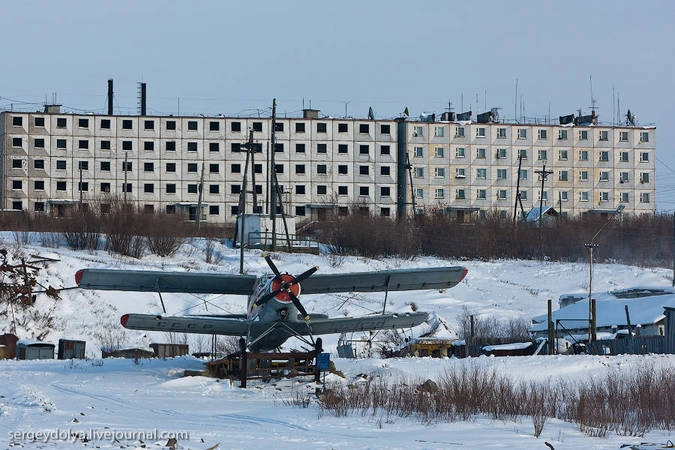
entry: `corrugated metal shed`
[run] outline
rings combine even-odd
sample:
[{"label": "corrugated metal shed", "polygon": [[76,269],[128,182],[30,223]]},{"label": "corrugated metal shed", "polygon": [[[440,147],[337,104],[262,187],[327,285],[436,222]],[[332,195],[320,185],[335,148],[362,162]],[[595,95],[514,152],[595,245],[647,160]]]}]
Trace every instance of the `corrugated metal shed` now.
[{"label": "corrugated metal shed", "polygon": [[0,336],[0,359],[12,359],[16,357],[16,344],[18,340],[18,337],[12,334],[4,334]]},{"label": "corrugated metal shed", "polygon": [[22,360],[49,359],[54,359],[55,345],[48,343],[36,341],[29,341],[21,340],[17,342],[16,350],[17,348],[17,359]]},{"label": "corrugated metal shed", "polygon": [[77,340],[59,339],[58,346],[58,359],[85,359],[85,353],[86,341]]},{"label": "corrugated metal shed", "polygon": [[189,351],[188,345],[184,344],[157,343],[153,343],[149,345],[153,350],[156,357],[164,359],[173,357],[187,355]]}]

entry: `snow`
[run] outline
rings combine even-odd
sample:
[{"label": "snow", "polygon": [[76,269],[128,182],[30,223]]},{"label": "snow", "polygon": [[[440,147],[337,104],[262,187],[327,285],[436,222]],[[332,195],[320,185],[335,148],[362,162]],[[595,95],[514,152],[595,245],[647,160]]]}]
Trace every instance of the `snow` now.
[{"label": "snow", "polygon": [[[503,421],[478,416],[467,422],[422,423],[418,419],[355,414],[340,418],[322,413],[314,399],[305,407],[291,405],[297,396],[312,398],[317,385],[305,378],[267,382],[251,381],[245,390],[228,381],[202,377],[182,377],[184,370],[201,371],[204,361],[191,357],[168,359],[100,359],[99,347],[116,338],[127,347],[147,348],[151,342],[168,342],[168,334],[123,330],[118,317],[127,312],[161,313],[161,306],[157,294],[124,292],[64,290],[56,303],[40,295],[35,305],[42,310],[53,308],[54,329],[44,339],[50,343],[62,338],[87,340],[87,360],[0,361],[0,441],[13,448],[162,448],[171,434],[178,434],[176,449],[239,448],[428,448],[498,448],[543,449],[545,440],[558,449],[617,449],[623,444],[673,441],[673,432],[651,431],[643,437],[609,435],[602,439],[584,435],[576,424],[549,419],[540,438],[534,438],[531,418]],[[460,264],[470,269],[465,280],[454,288],[441,291],[391,292],[387,298],[387,312],[408,312],[413,302],[419,310],[432,312],[439,325],[436,336],[456,338],[457,319],[465,306],[471,314],[528,319],[546,312],[547,299],[557,300],[562,293],[587,293],[588,265],[545,261],[458,261],[424,257],[408,260],[393,258],[377,260],[356,257],[332,258],[324,256],[275,253],[271,256],[281,270],[297,274],[316,264],[322,273]],[[628,373],[650,366],[671,370],[675,365],[674,355],[480,357],[463,359],[399,358],[338,359],[335,352],[338,336],[324,336],[324,346],[344,378],[327,373],[326,383],[353,383],[365,376],[391,381],[421,382],[442,379],[448,371],[472,368],[495,371],[522,382],[564,379],[579,383],[617,371]],[[216,247],[217,265],[204,262],[204,240],[187,241],[175,257],[164,258],[148,255],[139,260],[95,252],[41,247],[34,235],[30,245],[17,246],[11,233],[0,233],[3,247],[29,254],[49,254],[59,262],[42,263],[41,280],[58,287],[74,287],[74,273],[82,267],[144,270],[238,272],[239,252],[217,243]],[[637,286],[668,287],[672,284],[672,270],[605,264],[594,264],[593,292],[605,292]],[[383,294],[346,294],[318,295],[300,297],[308,311],[333,316],[368,314],[382,309]],[[245,298],[238,296],[162,294],[169,314],[228,314],[245,312]],[[270,272],[259,251],[246,254],[245,271],[253,275]],[[209,337],[201,342],[191,336],[190,351],[208,351]],[[16,331],[21,339],[35,339],[36,329],[24,325]],[[9,332],[9,318],[0,317],[0,333]],[[299,342],[290,339],[286,348],[299,348]]]}]

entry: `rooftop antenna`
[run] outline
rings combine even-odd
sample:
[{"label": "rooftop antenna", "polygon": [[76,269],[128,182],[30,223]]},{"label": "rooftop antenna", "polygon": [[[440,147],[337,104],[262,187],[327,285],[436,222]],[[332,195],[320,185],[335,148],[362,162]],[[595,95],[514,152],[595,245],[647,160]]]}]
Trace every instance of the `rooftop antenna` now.
[{"label": "rooftop antenna", "polygon": [[484,92],[484,111],[487,111],[487,90],[485,87]]},{"label": "rooftop antenna", "polygon": [[516,78],[515,85],[515,89],[514,108],[514,119],[517,123],[518,111],[518,106],[517,108],[518,102],[518,78]]},{"label": "rooftop antenna", "polygon": [[591,107],[592,113],[595,113],[596,105],[596,100],[593,95],[592,79],[592,75],[589,74],[590,93],[591,97]]}]

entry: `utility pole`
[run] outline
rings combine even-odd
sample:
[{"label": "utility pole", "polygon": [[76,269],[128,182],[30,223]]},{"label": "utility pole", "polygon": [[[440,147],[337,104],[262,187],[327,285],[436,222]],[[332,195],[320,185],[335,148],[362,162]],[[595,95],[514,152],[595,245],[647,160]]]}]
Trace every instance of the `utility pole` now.
[{"label": "utility pole", "polygon": [[197,230],[199,233],[200,227],[201,218],[202,200],[203,193],[204,171],[204,163],[202,163],[202,167],[200,181],[198,189],[198,197],[197,214],[196,218]]},{"label": "utility pole", "polygon": [[128,152],[125,152],[124,167],[124,175],[123,194],[123,198],[124,206],[126,209],[127,197],[127,189],[128,159]]},{"label": "utility pole", "polygon": [[520,201],[520,178],[522,163],[522,155],[519,155],[519,163],[517,175],[518,175],[517,180],[516,196],[514,204],[514,208],[513,219],[514,225],[515,225],[517,217],[517,210],[518,204]]},{"label": "utility pole", "polygon": [[275,140],[276,118],[276,98],[273,99],[271,127],[272,125],[270,145],[271,146],[270,153],[270,166],[268,169],[271,176],[268,177],[268,183],[271,183],[270,214],[270,219],[272,223],[272,241],[271,250],[275,252],[276,242],[276,196],[278,189],[276,182],[275,150]]},{"label": "utility pole", "polygon": [[82,166],[82,162],[80,160],[79,165],[79,210],[82,211],[83,207],[82,208],[83,192],[82,186],[83,180],[83,176],[82,172],[83,172]]},{"label": "utility pole", "polygon": [[535,170],[535,173],[539,174],[541,179],[540,201],[539,218],[539,226],[542,227],[543,207],[543,202],[544,184],[548,176],[554,172],[550,170],[547,171],[544,163],[542,170]]},{"label": "utility pole", "polygon": [[244,256],[244,246],[245,224],[245,208],[246,200],[247,176],[249,163],[250,147],[252,147],[253,135],[253,130],[249,129],[249,139],[248,143],[244,145],[247,151],[245,163],[245,167],[242,185],[240,190],[240,194],[238,210],[240,218],[239,238],[240,244],[240,274],[243,274]]}]

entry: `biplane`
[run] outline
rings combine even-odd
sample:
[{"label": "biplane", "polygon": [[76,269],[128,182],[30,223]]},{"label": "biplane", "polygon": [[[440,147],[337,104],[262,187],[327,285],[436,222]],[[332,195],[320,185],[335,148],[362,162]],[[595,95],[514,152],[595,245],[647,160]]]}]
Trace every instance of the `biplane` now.
[{"label": "biplane", "polygon": [[313,267],[296,276],[280,272],[268,254],[263,256],[273,273],[260,276],[243,274],[145,271],[102,269],[82,269],[76,272],[76,283],[81,288],[99,290],[175,293],[248,295],[247,314],[231,315],[202,315],[172,316],[131,313],[121,316],[121,323],[126,329],[236,336],[245,337],[245,346],[250,351],[264,351],[276,349],[292,336],[304,339],[318,335],[388,329],[412,328],[428,319],[428,313],[418,311],[349,317],[331,318],[323,314],[308,314],[299,299],[300,295],[348,292],[380,292],[450,288],[459,283],[466,275],[468,269],[458,266],[386,270],[381,271],[328,274],[314,274],[319,267]]}]

